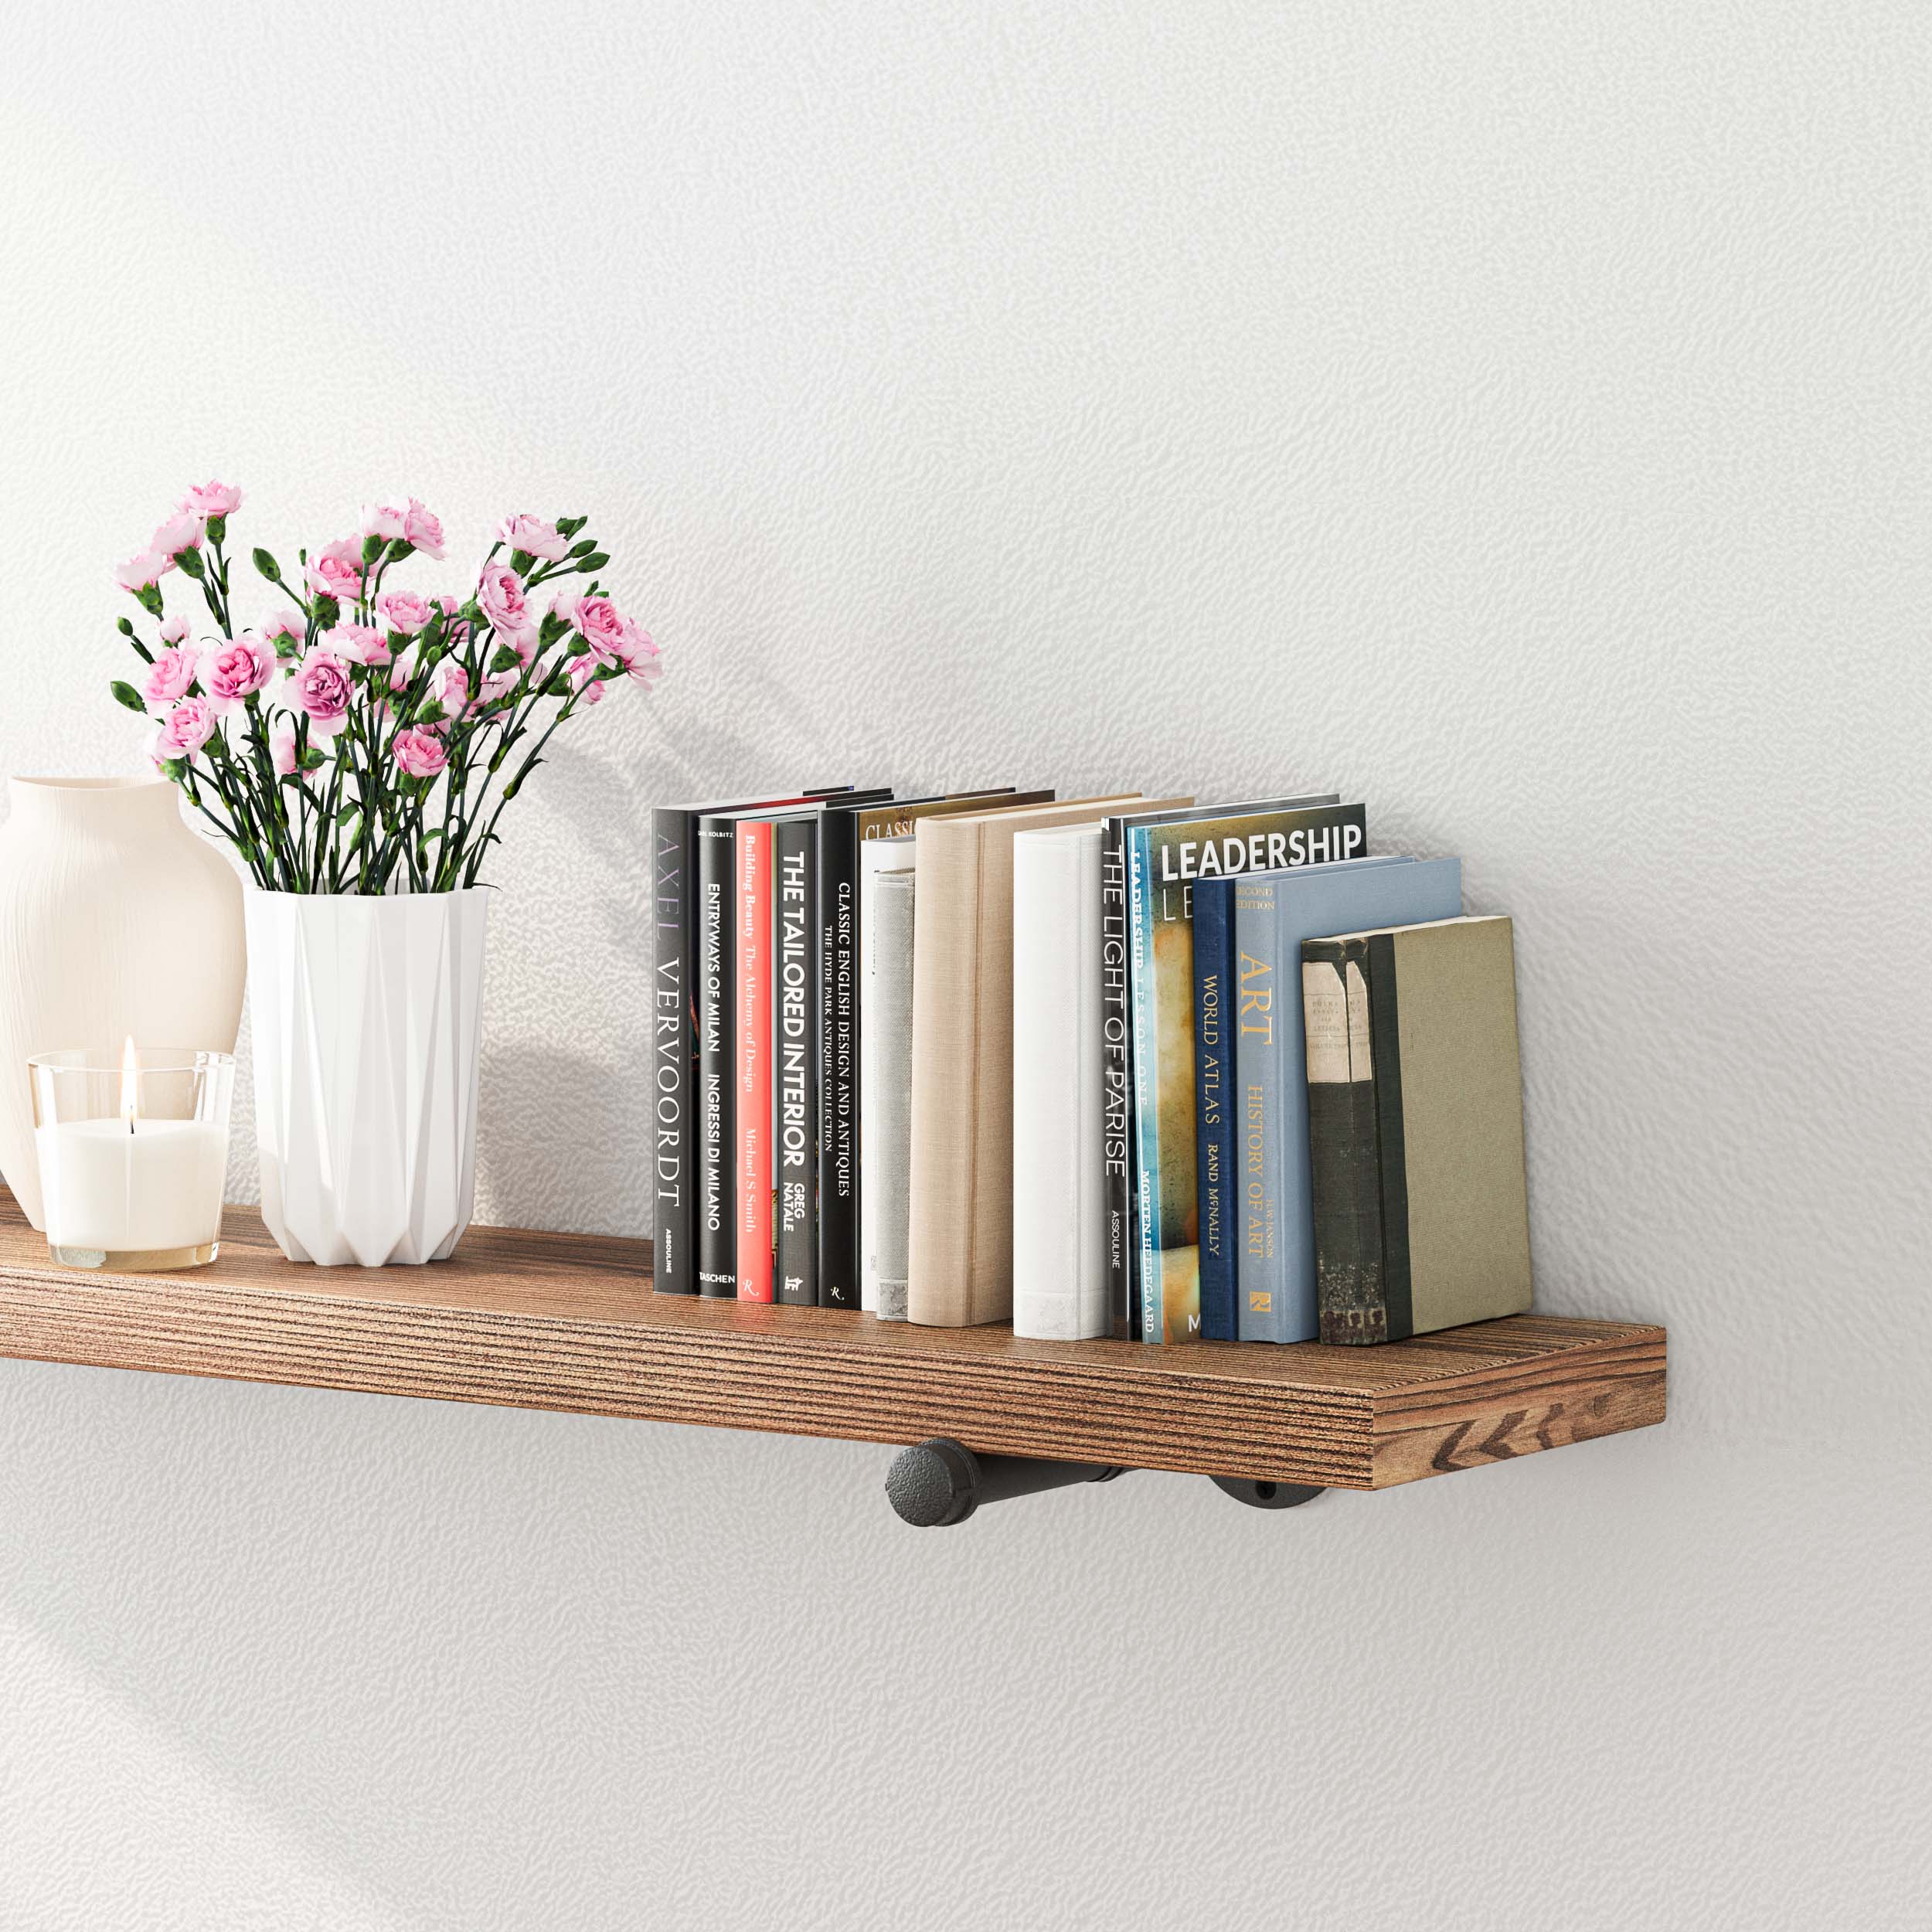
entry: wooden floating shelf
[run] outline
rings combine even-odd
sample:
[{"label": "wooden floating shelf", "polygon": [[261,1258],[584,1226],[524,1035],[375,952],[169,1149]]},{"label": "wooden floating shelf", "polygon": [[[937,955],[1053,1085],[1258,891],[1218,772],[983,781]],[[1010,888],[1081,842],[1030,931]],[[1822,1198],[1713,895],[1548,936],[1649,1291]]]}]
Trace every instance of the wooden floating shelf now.
[{"label": "wooden floating shelf", "polygon": [[900,1444],[950,1435],[978,1451],[1358,1489],[1381,1488],[1657,1423],[1665,1418],[1665,1332],[1652,1325],[1531,1315],[1513,1317],[1377,1348],[1028,1342],[1002,1327],[934,1330],[846,1313],[655,1295],[645,1241],[474,1228],[449,1264],[369,1270],[294,1267],[283,1260],[253,1209],[229,1208],[219,1260],[206,1269],[168,1275],[112,1275],[57,1268],[9,1196],[0,1190],[0,1356]]}]

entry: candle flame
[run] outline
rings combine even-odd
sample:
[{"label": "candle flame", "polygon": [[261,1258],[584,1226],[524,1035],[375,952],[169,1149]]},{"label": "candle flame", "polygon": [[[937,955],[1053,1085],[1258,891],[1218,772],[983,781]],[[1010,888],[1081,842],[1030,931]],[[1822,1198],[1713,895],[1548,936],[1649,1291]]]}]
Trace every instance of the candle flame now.
[{"label": "candle flame", "polygon": [[121,1117],[132,1132],[138,1113],[138,1071],[134,1042],[130,1035],[126,1038],[121,1070],[120,1111]]}]

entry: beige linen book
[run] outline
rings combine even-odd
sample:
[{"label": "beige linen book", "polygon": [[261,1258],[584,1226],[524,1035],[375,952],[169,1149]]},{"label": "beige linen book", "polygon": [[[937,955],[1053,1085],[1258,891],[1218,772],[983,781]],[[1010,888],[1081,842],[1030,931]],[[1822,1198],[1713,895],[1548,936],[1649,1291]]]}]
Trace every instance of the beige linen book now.
[{"label": "beige linen book", "polygon": [[957,1327],[1009,1319],[1012,1308],[1013,839],[1019,832],[1080,824],[1129,808],[1156,809],[1162,803],[1128,794],[921,821],[917,826],[908,1315],[914,1323]]}]

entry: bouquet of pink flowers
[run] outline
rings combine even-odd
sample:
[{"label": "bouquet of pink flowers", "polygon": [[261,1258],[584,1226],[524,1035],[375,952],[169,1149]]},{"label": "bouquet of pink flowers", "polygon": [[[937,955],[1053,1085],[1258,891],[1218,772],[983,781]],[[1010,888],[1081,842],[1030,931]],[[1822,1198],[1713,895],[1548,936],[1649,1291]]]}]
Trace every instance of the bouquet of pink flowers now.
[{"label": "bouquet of pink flowers", "polygon": [[[298,587],[265,549],[253,550],[255,568],[292,606],[238,633],[231,617],[226,535],[241,491],[213,481],[195,488],[116,578],[159,626],[151,648],[126,617],[118,624],[145,665],[138,682],[114,682],[119,702],[155,720],[155,761],[241,855],[260,886],[274,892],[328,893],[451,890],[474,885],[502,811],[537,766],[553,732],[624,676],[654,684],[661,672],[658,647],[604,593],[597,579],[610,560],[582,531],[585,518],[506,517],[465,599],[385,587],[389,572],[415,553],[444,558],[441,524],[414,498],[366,510],[359,535],[301,555]],[[162,582],[175,572],[197,587],[217,635],[165,607]],[[560,580],[546,604],[536,593]]]}]

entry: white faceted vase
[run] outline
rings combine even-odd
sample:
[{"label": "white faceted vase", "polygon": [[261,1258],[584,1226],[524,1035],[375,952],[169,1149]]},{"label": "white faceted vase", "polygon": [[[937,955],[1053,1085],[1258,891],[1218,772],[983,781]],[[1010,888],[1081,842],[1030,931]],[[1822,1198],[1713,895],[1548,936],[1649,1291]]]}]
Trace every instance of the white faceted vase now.
[{"label": "white faceted vase", "polygon": [[27,1060],[31,1054],[70,1047],[117,1051],[130,1036],[141,1046],[233,1051],[240,1023],[244,973],[242,886],[233,866],[184,821],[176,787],[155,778],[12,778],[9,785],[10,813],[0,834],[0,1169],[33,1228],[45,1228]]},{"label": "white faceted vase", "polygon": [[479,1032],[489,890],[377,896],[310,896],[249,891],[246,903],[251,1027],[264,1219],[289,1260],[325,1265],[417,1264],[447,1258],[468,1223],[474,1202]]}]

